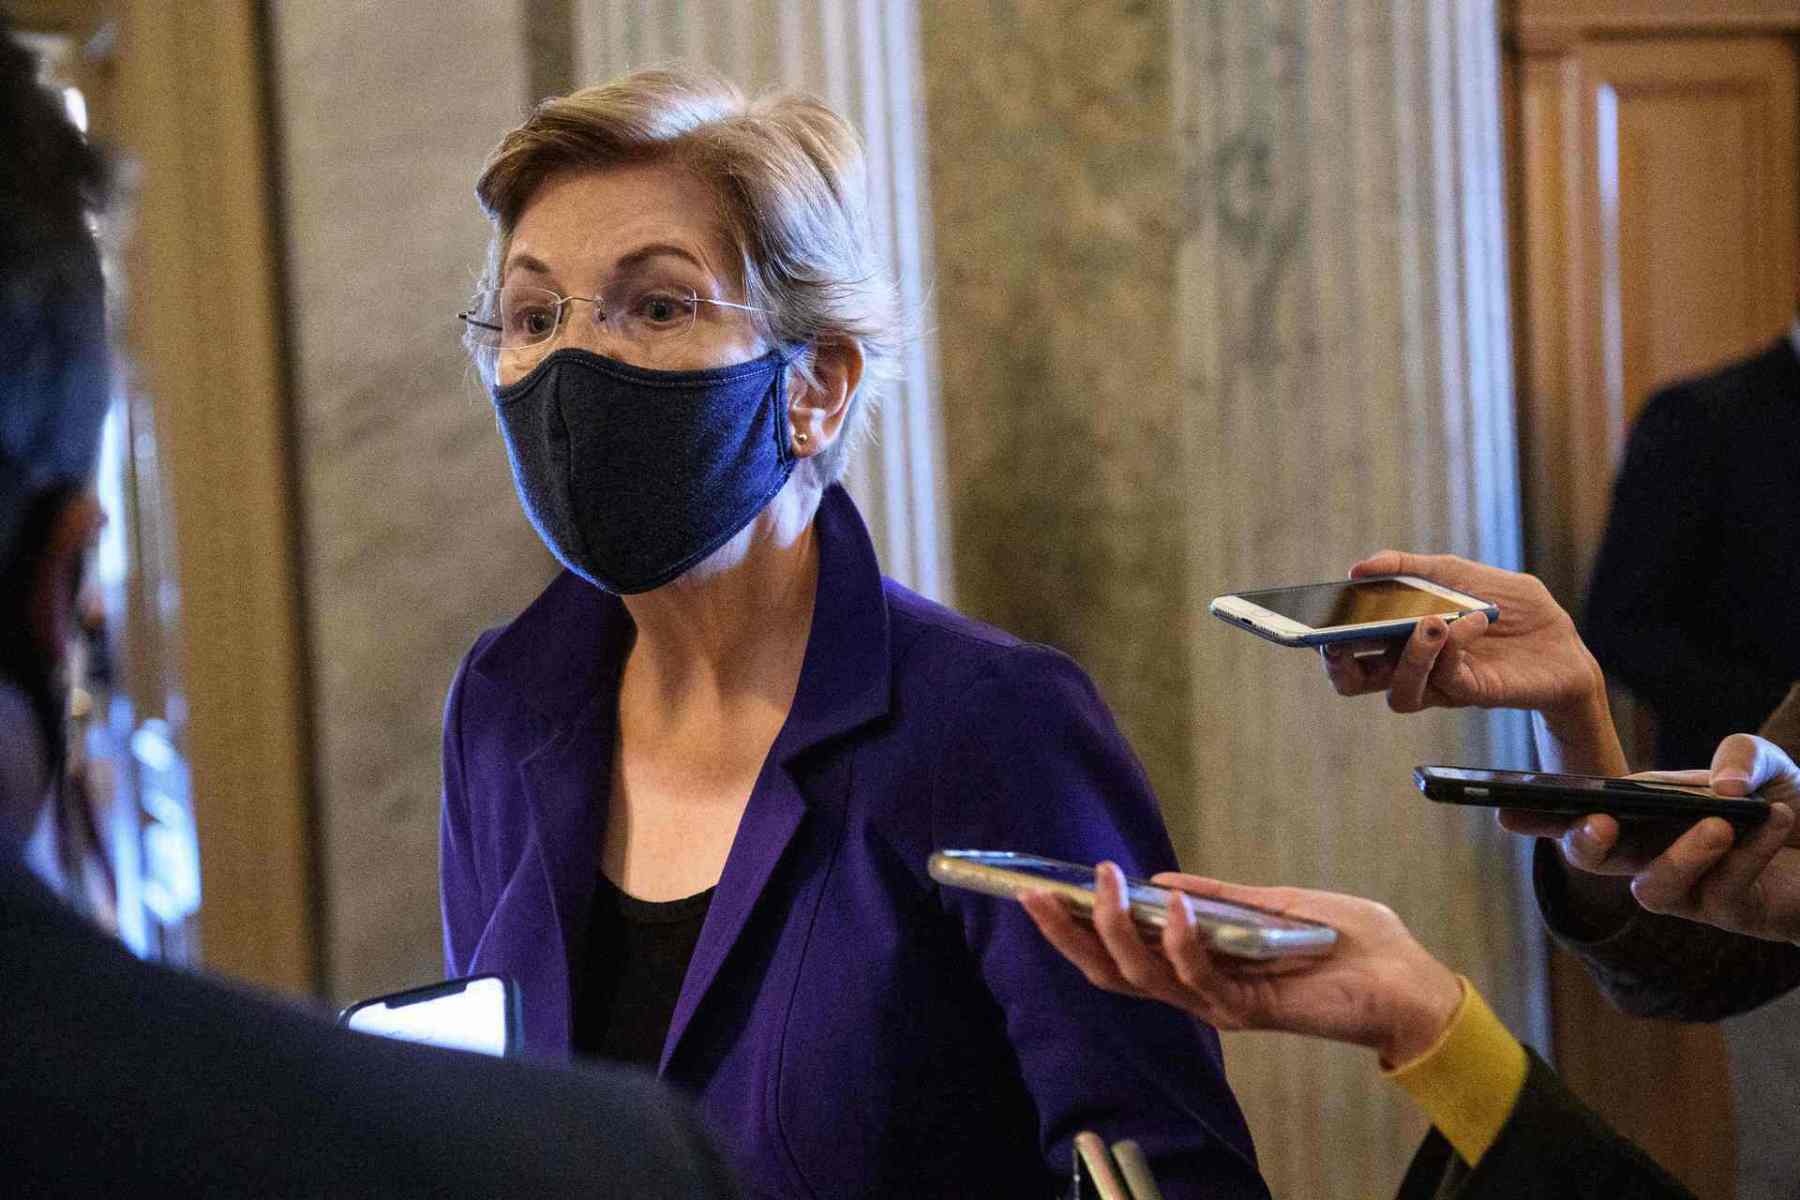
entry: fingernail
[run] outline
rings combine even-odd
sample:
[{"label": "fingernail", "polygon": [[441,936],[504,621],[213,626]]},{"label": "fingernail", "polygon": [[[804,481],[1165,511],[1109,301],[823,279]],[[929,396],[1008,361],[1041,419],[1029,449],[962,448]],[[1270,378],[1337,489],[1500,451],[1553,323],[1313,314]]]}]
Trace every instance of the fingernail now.
[{"label": "fingernail", "polygon": [[1427,625],[1423,630],[1423,636],[1425,640],[1434,642],[1442,639],[1445,633],[1445,629],[1442,625]]},{"label": "fingernail", "polygon": [[1715,786],[1721,783],[1734,782],[1747,786],[1750,782],[1749,775],[1741,769],[1733,768],[1725,768],[1714,773],[1712,779]]}]

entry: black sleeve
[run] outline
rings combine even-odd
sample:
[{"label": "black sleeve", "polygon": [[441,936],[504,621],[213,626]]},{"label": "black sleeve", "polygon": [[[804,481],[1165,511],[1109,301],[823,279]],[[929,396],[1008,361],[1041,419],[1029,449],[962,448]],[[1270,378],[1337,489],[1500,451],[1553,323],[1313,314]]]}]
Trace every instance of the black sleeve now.
[{"label": "black sleeve", "polygon": [[1530,1050],[1527,1078],[1511,1116],[1486,1154],[1471,1169],[1436,1129],[1431,1130],[1417,1152],[1401,1184],[1397,1200],[1501,1200],[1532,1197],[1631,1197],[1635,1200],[1693,1200],[1692,1194],[1639,1148],[1610,1128],[1598,1115],[1574,1096],[1546,1063]]},{"label": "black sleeve", "polygon": [[1566,869],[1553,843],[1541,838],[1534,849],[1534,886],[1544,921],[1559,943],[1578,957],[1612,1005],[1631,1015],[1707,1023],[1752,1010],[1800,986],[1800,946],[1731,933],[1703,923],[1640,911],[1623,927],[1597,940],[1584,937],[1579,913],[1573,912],[1566,896]]},{"label": "black sleeve", "polygon": [[1690,386],[1679,386],[1655,395],[1635,423],[1616,485],[1606,532],[1593,569],[1581,631],[1604,670],[1619,679],[1667,720],[1676,720],[1704,704],[1709,725],[1730,714],[1743,729],[1753,728],[1776,705],[1788,681],[1770,677],[1767,664],[1729,659],[1694,638],[1688,623],[1710,607],[1708,596],[1696,591],[1697,582],[1716,578],[1721,538],[1720,473],[1728,469],[1714,405]]}]

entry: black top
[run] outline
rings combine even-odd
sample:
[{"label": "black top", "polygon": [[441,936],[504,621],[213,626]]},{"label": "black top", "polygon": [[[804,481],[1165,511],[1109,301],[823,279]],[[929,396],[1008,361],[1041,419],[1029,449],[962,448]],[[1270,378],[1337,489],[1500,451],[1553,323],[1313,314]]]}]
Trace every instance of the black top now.
[{"label": "black top", "polygon": [[679,994],[715,889],[674,901],[652,902],[627,895],[603,875],[599,879],[590,911],[583,967],[577,989],[572,1045],[578,1054],[619,1062],[657,1068]]},{"label": "black top", "polygon": [[1706,767],[1724,735],[1757,729],[1800,675],[1800,639],[1794,605],[1800,592],[1800,361],[1786,336],[1760,354],[1703,378],[1677,383],[1653,397],[1632,427],[1605,537],[1594,567],[1582,631],[1601,666],[1653,709],[1658,720],[1657,767]]},{"label": "black top", "polygon": [[0,978],[7,990],[0,1040],[0,1190],[10,1197],[525,1197],[622,1196],[676,1200],[726,1200],[732,1189],[681,1101],[652,1081],[618,1069],[568,1071],[350,1033],[287,1005],[264,1001],[192,975],[138,961],[52,897],[0,846]]}]

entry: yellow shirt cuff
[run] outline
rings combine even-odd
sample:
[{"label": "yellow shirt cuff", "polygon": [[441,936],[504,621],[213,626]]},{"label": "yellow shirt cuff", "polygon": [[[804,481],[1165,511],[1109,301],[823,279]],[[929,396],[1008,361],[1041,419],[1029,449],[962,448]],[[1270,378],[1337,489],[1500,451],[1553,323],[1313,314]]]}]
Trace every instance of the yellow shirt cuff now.
[{"label": "yellow shirt cuff", "polygon": [[1412,1061],[1382,1073],[1409,1093],[1455,1150],[1472,1167],[1492,1145],[1512,1113],[1528,1072],[1527,1054],[1465,977],[1459,977],[1464,996],[1446,1031],[1431,1048]]}]

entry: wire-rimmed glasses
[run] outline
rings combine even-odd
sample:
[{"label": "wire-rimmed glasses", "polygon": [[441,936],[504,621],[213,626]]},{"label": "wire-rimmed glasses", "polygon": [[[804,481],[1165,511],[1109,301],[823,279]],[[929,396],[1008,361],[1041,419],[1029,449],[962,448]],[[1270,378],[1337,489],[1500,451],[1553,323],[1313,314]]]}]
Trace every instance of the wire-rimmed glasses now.
[{"label": "wire-rimmed glasses", "polygon": [[595,323],[608,329],[613,336],[646,353],[683,339],[693,330],[700,305],[757,313],[768,311],[759,307],[698,296],[693,287],[649,279],[627,278],[607,286],[597,297],[565,296],[547,288],[519,284],[478,292],[471,308],[458,314],[466,326],[468,339],[477,346],[507,353],[527,351],[543,352],[559,333],[574,302],[590,304]]}]

